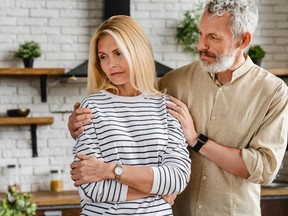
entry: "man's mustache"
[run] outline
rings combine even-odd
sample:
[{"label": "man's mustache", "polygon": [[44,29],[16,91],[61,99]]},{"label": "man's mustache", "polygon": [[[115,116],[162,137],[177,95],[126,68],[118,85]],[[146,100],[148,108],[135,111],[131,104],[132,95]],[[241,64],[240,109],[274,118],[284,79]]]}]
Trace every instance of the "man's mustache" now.
[{"label": "man's mustache", "polygon": [[208,57],[211,57],[216,58],[216,55],[212,53],[207,51],[208,50],[199,50],[199,55],[201,55],[199,56],[204,55]]}]

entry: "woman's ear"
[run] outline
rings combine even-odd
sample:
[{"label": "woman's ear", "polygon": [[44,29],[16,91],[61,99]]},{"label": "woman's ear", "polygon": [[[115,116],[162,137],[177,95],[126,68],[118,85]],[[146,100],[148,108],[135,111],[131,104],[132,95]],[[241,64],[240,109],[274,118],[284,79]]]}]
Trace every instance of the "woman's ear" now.
[{"label": "woman's ear", "polygon": [[252,39],[252,34],[250,32],[246,32],[241,38],[239,42],[239,48],[246,49],[244,48],[248,47]]}]

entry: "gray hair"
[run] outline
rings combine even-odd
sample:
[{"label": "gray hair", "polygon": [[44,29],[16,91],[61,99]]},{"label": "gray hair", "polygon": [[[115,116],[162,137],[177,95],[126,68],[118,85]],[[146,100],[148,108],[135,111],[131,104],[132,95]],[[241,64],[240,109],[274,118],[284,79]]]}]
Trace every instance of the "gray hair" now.
[{"label": "gray hair", "polygon": [[231,15],[231,22],[230,24],[231,30],[234,36],[234,38],[241,36],[246,32],[250,32],[252,34],[256,28],[258,20],[258,10],[256,5],[254,1],[252,0],[208,0],[206,3],[205,7],[205,11],[207,11],[210,15],[215,16],[224,16],[222,15],[227,14]]}]

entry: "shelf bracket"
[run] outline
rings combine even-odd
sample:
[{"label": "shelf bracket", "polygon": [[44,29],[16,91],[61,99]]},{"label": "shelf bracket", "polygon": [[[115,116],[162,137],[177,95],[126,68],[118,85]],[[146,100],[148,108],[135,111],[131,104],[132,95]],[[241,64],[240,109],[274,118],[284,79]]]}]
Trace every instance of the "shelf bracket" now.
[{"label": "shelf bracket", "polygon": [[43,102],[47,102],[47,88],[46,84],[47,80],[47,75],[40,75],[40,80],[41,96],[41,101]]},{"label": "shelf bracket", "polygon": [[31,124],[30,126],[31,130],[31,134],[32,146],[32,155],[33,157],[37,157],[38,156],[37,147],[37,137],[36,133],[37,129],[37,125],[35,124]]}]

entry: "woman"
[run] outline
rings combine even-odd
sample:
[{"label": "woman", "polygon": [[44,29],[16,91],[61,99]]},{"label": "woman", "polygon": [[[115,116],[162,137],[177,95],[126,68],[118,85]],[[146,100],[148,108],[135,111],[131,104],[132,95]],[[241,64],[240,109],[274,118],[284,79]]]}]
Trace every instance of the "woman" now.
[{"label": "woman", "polygon": [[127,16],[114,16],[101,24],[92,39],[90,44],[88,74],[88,91],[90,95],[81,102],[81,108],[91,108],[93,116],[92,122],[84,127],[84,132],[77,137],[74,153],[76,153],[75,160],[71,165],[71,173],[81,197],[82,215],[172,215],[171,205],[167,203],[163,197],[170,194],[177,194],[183,191],[190,179],[190,162],[189,155],[182,130],[178,121],[168,113],[166,106],[167,97],[157,90],[153,53],[150,43],[141,27],[131,18]]}]

